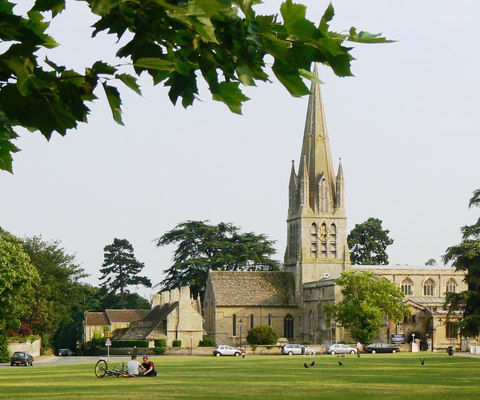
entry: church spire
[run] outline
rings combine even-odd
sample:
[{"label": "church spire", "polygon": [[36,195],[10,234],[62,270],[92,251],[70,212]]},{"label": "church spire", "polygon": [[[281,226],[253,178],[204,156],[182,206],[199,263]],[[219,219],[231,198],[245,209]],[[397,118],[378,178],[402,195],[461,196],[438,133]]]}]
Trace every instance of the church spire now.
[{"label": "church spire", "polygon": [[309,174],[306,155],[301,158],[298,175],[299,181],[299,186],[298,184],[299,192],[299,206],[302,208],[309,205],[309,194],[310,190],[309,186]]},{"label": "church spire", "polygon": [[289,188],[289,215],[294,211],[295,211],[297,207],[296,202],[297,204],[296,198],[298,183],[298,179],[296,174],[295,169],[294,161],[292,159],[292,164],[290,177]]},{"label": "church spire", "polygon": [[[334,172],[331,154],[323,104],[320,87],[320,83],[312,82],[307,112],[301,158],[306,158],[306,164],[309,174],[309,181],[310,185],[309,190],[310,195],[309,202],[312,209],[317,209],[319,200],[318,186],[320,178],[323,174],[325,178],[328,189],[328,201],[332,205],[335,195],[335,181]],[[315,75],[318,76],[317,66],[315,64],[314,71]]]},{"label": "church spire", "polygon": [[339,166],[336,181],[336,186],[335,207],[338,208],[344,208],[345,206],[345,200],[344,185],[345,185],[343,172],[343,168],[341,158],[339,160]]}]

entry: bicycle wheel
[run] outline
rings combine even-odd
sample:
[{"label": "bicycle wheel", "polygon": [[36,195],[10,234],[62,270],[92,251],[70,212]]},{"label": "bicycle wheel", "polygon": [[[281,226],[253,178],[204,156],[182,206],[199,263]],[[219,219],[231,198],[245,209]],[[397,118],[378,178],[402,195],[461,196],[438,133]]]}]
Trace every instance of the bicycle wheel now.
[{"label": "bicycle wheel", "polygon": [[107,362],[104,360],[98,360],[95,366],[95,375],[99,378],[103,378],[106,374],[107,368],[108,370]]}]

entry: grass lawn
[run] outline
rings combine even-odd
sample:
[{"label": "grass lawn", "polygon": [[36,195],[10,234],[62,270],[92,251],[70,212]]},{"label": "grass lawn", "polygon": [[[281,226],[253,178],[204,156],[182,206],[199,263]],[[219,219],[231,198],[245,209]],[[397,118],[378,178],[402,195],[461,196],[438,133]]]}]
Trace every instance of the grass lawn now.
[{"label": "grass lawn", "polygon": [[[123,378],[107,377],[99,379],[94,376],[94,364],[36,366],[32,368],[0,368],[0,398],[19,399],[163,399],[316,399],[388,400],[403,399],[467,400],[480,399],[480,359],[447,356],[422,353],[422,357],[426,357],[425,366],[420,365],[418,354],[406,354],[364,355],[359,359],[350,355],[342,358],[326,355],[313,358],[305,358],[301,356],[257,356],[244,359],[233,357],[165,357],[152,358],[160,375],[155,378]],[[309,363],[315,360],[313,368],[305,369],[303,365],[305,361]],[[338,360],[345,365],[339,367]]]}]

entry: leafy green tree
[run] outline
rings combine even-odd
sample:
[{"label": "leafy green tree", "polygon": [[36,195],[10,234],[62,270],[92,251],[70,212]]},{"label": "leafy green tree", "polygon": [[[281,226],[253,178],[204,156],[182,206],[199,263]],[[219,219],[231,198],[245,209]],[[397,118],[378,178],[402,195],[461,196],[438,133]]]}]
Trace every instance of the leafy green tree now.
[{"label": "leafy green tree", "polygon": [[35,268],[31,263],[29,256],[25,253],[20,240],[7,232],[3,231],[0,235],[0,362],[8,361],[7,335],[6,334],[7,329],[15,329],[19,327],[20,323],[20,316],[30,308],[33,295],[33,283],[38,280],[38,274]]},{"label": "leafy green tree", "polygon": [[220,223],[214,226],[205,221],[187,221],[180,224],[156,240],[157,246],[177,244],[173,259],[173,265],[166,271],[167,275],[160,285],[162,289],[168,290],[189,285],[194,294],[203,294],[209,270],[240,271],[261,271],[278,270],[280,265],[278,261],[271,258],[276,252],[273,246],[274,242],[270,240],[263,234],[257,235],[252,232],[241,233],[239,228],[230,223]]},{"label": "leafy green tree", "polygon": [[[448,248],[443,258],[446,263],[451,262],[457,271],[463,271],[465,274],[465,281],[468,286],[467,290],[459,293],[448,293],[447,298],[447,303],[450,313],[462,312],[463,316],[457,325],[461,334],[465,336],[474,337],[480,335],[480,218],[475,224],[462,227],[463,237],[462,243]],[[480,207],[480,189],[474,192],[468,207]]]},{"label": "leafy green tree", "polygon": [[246,338],[248,343],[252,345],[275,345],[278,339],[278,336],[275,330],[271,326],[267,325],[260,325],[249,330]]},{"label": "leafy green tree", "polygon": [[372,272],[363,272],[347,271],[335,282],[342,287],[341,292],[343,296],[343,300],[335,304],[331,303],[324,306],[329,320],[338,323],[344,327],[351,330],[351,335],[354,340],[366,344],[376,339],[386,317],[396,323],[409,313],[407,306],[403,304],[403,293],[394,283],[387,280],[375,277]]},{"label": "leafy green tree", "polygon": [[125,293],[128,293],[128,286],[135,285],[143,285],[147,287],[151,287],[151,282],[149,278],[143,276],[139,276],[140,271],[144,268],[144,264],[135,259],[133,246],[125,239],[119,239],[115,238],[112,244],[108,245],[104,248],[104,262],[100,271],[103,275],[99,278],[102,282],[100,286],[109,292],[114,294],[120,292],[121,308],[125,308]]},{"label": "leafy green tree", "polygon": [[383,265],[388,264],[388,256],[385,249],[395,241],[388,236],[391,231],[382,229],[382,221],[376,218],[371,218],[360,224],[356,224],[354,228],[349,234],[347,239],[351,257],[351,262],[354,264],[367,265]]},{"label": "leafy green tree", "polygon": [[88,275],[83,270],[75,261],[75,256],[68,254],[58,241],[46,241],[40,236],[34,236],[23,240],[23,247],[38,272],[39,278],[33,284],[34,294],[30,302],[30,307],[22,315],[21,319],[23,323],[28,325],[34,334],[39,334],[42,338],[42,346],[49,346],[51,340],[62,322],[70,322],[72,311],[76,306],[79,296],[80,280]]},{"label": "leafy green tree", "polygon": [[[197,79],[201,76],[206,82],[213,99],[225,103],[233,112],[240,113],[243,102],[247,100],[239,85],[255,85],[256,81],[270,81],[265,59],[271,57],[273,73],[293,96],[307,95],[309,91],[302,78],[317,79],[310,71],[313,62],[323,63],[339,76],[351,76],[352,47],[344,42],[377,43],[387,42],[384,38],[351,28],[347,33],[330,31],[330,23],[335,13],[330,4],[318,24],[305,18],[306,6],[287,0],[280,6],[280,15],[259,15],[254,8],[260,1],[240,0],[157,0],[83,0],[98,18],[94,26],[93,36],[102,33],[113,35],[119,40],[128,36],[128,42],[117,49],[118,64],[110,65],[100,60],[80,72],[55,63],[50,50],[59,44],[47,33],[49,23],[46,14],[54,18],[66,8],[66,0],[36,0],[31,10],[24,16],[14,13],[14,2],[3,0],[0,4],[0,40],[11,43],[0,55],[0,169],[12,171],[12,154],[20,150],[13,142],[18,136],[17,126],[40,132],[48,140],[55,131],[63,136],[80,122],[86,122],[90,110],[88,105],[101,95],[107,98],[114,120],[122,125],[120,93],[116,85],[124,85],[140,94],[137,77],[145,71],[151,76],[155,85],[162,83],[169,88],[169,98],[175,104],[180,98],[184,107],[190,106],[198,96]],[[43,61],[37,53],[48,55]]]},{"label": "leafy green tree", "polygon": [[437,265],[437,263],[436,259],[432,258],[428,259],[425,263],[425,266],[433,266]]}]

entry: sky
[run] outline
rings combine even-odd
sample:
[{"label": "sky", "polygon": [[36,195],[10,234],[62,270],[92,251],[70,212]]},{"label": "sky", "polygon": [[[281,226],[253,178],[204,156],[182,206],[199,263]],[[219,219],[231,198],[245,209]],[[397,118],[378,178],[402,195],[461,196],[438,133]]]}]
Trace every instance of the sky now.
[{"label": "sky", "polygon": [[[42,235],[46,240],[59,240],[67,252],[72,253],[90,275],[88,282],[97,284],[105,246],[117,238],[126,238],[133,244],[137,258],[145,264],[144,274],[157,284],[171,263],[173,247],[157,248],[153,241],[184,220],[203,220],[231,222],[245,230],[265,234],[276,241],[277,259],[282,260],[285,247],[289,173],[292,159],[298,166],[308,98],[292,98],[278,81],[245,90],[251,100],[245,104],[242,116],[232,114],[225,105],[212,100],[205,88],[200,92],[201,101],[186,110],[169,102],[166,88],[152,85],[148,77],[142,77],[142,98],[122,87],[125,127],[116,125],[101,91],[88,121],[63,137],[56,135],[48,142],[38,133],[23,132],[17,144],[23,150],[14,157],[14,175],[0,171],[0,226],[18,236]],[[319,69],[332,153],[336,167],[341,156],[345,174],[347,212],[349,229],[371,217],[380,218],[396,242],[388,248],[390,263],[422,265],[431,257],[439,261],[447,247],[461,241],[459,227],[478,219],[478,210],[468,210],[467,206],[473,190],[480,188],[478,153],[480,148],[480,81],[478,77],[480,26],[477,20],[480,10],[480,2],[474,0],[446,1],[333,0],[336,13],[332,26],[340,32],[352,26],[375,33],[380,32],[397,42],[391,44],[355,46],[353,69],[355,77],[338,78],[325,67]],[[54,62],[81,69],[100,59],[113,61],[117,46],[114,36],[100,35],[95,39],[90,39],[94,19],[82,2],[69,1],[66,11],[56,18],[49,31],[62,44],[47,55]],[[319,21],[328,2],[316,0],[305,0],[310,20]],[[280,2],[270,0],[258,8],[262,12],[274,13],[279,9]],[[32,1],[20,0],[17,11],[25,11]],[[147,295],[152,291],[139,288],[140,293]]]}]

